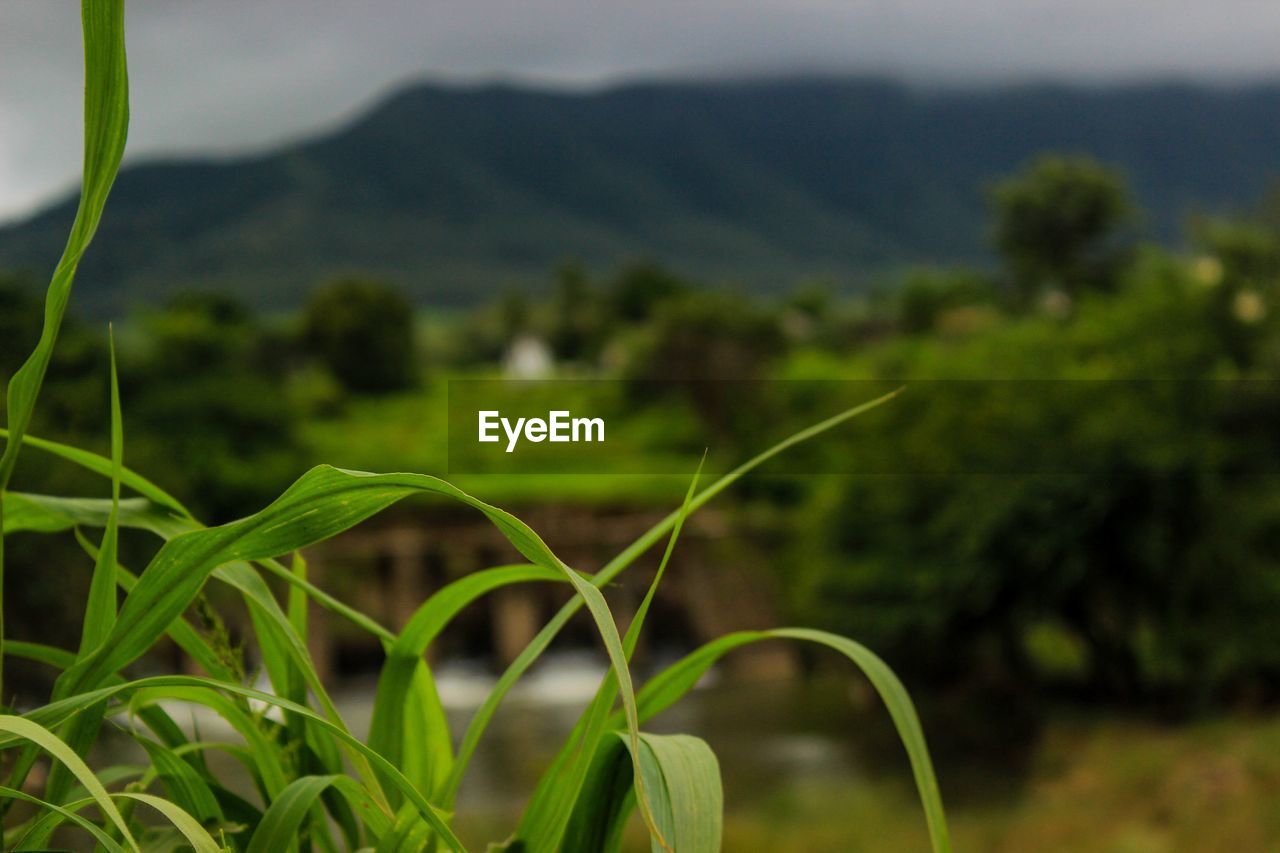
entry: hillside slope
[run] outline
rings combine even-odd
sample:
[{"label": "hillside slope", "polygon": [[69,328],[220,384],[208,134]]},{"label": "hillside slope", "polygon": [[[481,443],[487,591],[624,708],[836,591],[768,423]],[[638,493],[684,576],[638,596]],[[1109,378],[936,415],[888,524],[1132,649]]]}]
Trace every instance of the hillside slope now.
[{"label": "hillside slope", "polygon": [[[366,270],[393,278],[424,303],[469,302],[513,285],[540,286],[555,263],[571,256],[602,269],[636,257],[651,257],[708,279],[738,281],[756,289],[780,289],[803,277],[824,276],[843,284],[856,283],[875,270],[904,263],[975,259],[984,253],[983,186],[1042,150],[1084,151],[1124,168],[1151,216],[1147,226],[1157,237],[1172,239],[1189,210],[1245,205],[1280,171],[1280,85],[1227,89],[1157,86],[1094,89],[1041,86],[980,91],[924,91],[875,80],[796,79],[783,81],[645,84],[575,95],[510,87],[459,88],[419,85],[401,90],[335,133],[252,158],[143,163],[122,174],[97,242],[82,269],[79,299],[99,313],[186,286],[228,287],[264,307],[292,306],[319,279],[343,270]],[[49,270],[61,246],[75,202],[70,197],[24,222],[0,229],[0,268]]]}]

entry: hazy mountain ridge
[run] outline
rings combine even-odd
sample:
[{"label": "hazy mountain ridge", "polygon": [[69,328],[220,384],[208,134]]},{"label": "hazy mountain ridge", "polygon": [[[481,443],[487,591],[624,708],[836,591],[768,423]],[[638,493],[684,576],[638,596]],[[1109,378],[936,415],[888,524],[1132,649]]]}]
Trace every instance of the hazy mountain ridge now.
[{"label": "hazy mountain ridge", "polygon": [[[316,281],[341,270],[365,270],[393,278],[423,302],[449,303],[481,298],[509,285],[542,285],[554,263],[571,256],[602,269],[643,255],[700,276],[778,290],[806,277],[823,276],[845,284],[865,279],[868,272],[904,263],[980,259],[984,250],[983,186],[1043,149],[1085,152],[1124,167],[1149,214],[1148,229],[1170,240],[1190,210],[1241,206],[1253,201],[1280,170],[1280,84],[1221,89],[1168,85],[1080,88],[1046,85],[971,91],[920,90],[884,81],[810,78],[751,82],[634,84],[591,93],[564,93],[503,86],[461,89],[421,84],[403,89],[335,132],[251,158],[143,163],[122,173],[96,243],[82,266],[78,297],[99,312],[185,286],[224,286],[268,307],[295,304]],[[74,199],[68,199],[0,232],[0,268],[51,269],[74,211]]]}]

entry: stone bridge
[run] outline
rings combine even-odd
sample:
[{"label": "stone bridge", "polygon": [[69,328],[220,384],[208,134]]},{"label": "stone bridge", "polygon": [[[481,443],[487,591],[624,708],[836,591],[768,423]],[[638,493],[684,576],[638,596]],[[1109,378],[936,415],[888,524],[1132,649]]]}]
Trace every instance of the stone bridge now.
[{"label": "stone bridge", "polygon": [[[395,510],[305,552],[312,581],[397,631],[429,595],[457,578],[486,567],[526,562],[488,521],[476,513],[442,509],[438,506]],[[702,510],[687,521],[649,615],[635,661],[638,666],[684,653],[733,629],[776,627],[780,618],[775,582],[762,563],[760,544],[713,510]],[[566,584],[519,584],[488,595],[463,612],[431,648],[431,658],[486,657],[496,668],[510,663],[571,595]],[[578,570],[594,572],[664,516],[664,512],[645,509],[557,506],[518,512],[564,561]],[[322,677],[355,676],[377,670],[383,654],[375,638],[313,604],[310,615],[310,650]],[[623,632],[652,579],[665,547],[665,537],[603,591]],[[736,673],[758,678],[787,677],[796,670],[794,655],[783,643],[749,646],[727,660]],[[599,648],[598,635],[586,612],[579,612],[558,638],[556,648]]]}]

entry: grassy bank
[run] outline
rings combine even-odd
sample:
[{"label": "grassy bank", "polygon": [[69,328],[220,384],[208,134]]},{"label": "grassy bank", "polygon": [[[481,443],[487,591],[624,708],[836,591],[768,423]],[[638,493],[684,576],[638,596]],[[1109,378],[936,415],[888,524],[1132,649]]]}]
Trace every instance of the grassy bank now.
[{"label": "grassy bank", "polygon": [[[1280,721],[1233,718],[1185,727],[1115,719],[1060,721],[1050,725],[1031,756],[1028,777],[1013,795],[975,790],[951,792],[949,817],[957,849],[1001,853],[1032,851],[1044,853],[1210,853],[1214,851],[1267,851],[1280,849]],[[904,851],[928,849],[908,779],[831,783],[820,780],[773,795],[766,805],[738,810],[730,802],[725,823],[725,851],[771,850],[780,853],[847,850]],[[1003,792],[1006,780],[991,777],[989,787]],[[634,850],[644,849],[637,834]]]}]

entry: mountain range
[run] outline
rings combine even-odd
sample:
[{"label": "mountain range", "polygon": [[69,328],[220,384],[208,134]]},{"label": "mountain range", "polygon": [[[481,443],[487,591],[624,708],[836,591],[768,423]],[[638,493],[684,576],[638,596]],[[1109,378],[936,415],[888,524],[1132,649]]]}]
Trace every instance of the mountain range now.
[{"label": "mountain range", "polygon": [[[1041,151],[1087,153],[1122,170],[1148,214],[1143,227],[1155,239],[1175,241],[1189,213],[1240,208],[1256,200],[1280,169],[1280,83],[1219,88],[1170,83],[1084,88],[1049,84],[979,89],[921,88],[879,79],[794,78],[773,80],[637,83],[583,93],[506,85],[462,87],[425,83],[403,87],[336,131],[253,156],[156,160],[129,166],[119,177],[99,235],[81,267],[76,300],[94,313],[108,313],[188,287],[222,287],[263,308],[290,308],[328,276],[359,271],[390,279],[423,304],[468,304],[512,287],[544,288],[556,263],[575,258],[593,270],[608,270],[633,259],[652,259],[699,278],[777,292],[803,279],[821,278],[848,289],[902,265],[981,261],[987,256],[985,188]],[[0,228],[0,268],[49,272],[65,239],[76,200],[66,196],[25,220]]]}]

